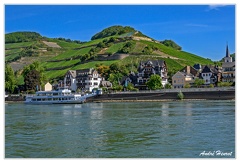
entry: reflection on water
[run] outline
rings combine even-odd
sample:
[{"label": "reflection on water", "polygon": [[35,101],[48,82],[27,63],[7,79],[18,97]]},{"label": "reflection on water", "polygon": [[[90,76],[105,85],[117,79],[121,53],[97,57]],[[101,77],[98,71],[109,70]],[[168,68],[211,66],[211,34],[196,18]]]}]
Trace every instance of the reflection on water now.
[{"label": "reflection on water", "polygon": [[72,105],[52,105],[46,106],[15,104],[9,104],[5,106],[5,157],[9,158],[14,157],[61,157],[65,158],[72,157],[128,157],[132,158],[141,157],[155,158],[176,157],[199,157],[199,154],[204,151],[214,151],[219,150],[227,152],[234,152],[231,157],[235,157],[235,106],[234,102],[228,101],[219,102],[211,101],[181,102],[147,103],[92,103]]}]

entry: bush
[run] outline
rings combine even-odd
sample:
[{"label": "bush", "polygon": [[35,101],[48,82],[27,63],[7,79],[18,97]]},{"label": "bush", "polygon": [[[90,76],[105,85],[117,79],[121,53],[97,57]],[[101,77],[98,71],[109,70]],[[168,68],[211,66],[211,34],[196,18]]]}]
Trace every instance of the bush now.
[{"label": "bush", "polygon": [[172,89],[172,85],[169,83],[168,82],[165,86],[165,89]]},{"label": "bush", "polygon": [[184,94],[180,91],[177,95],[177,97],[181,100],[183,100],[184,96]]},{"label": "bush", "polygon": [[214,85],[212,84],[209,85],[210,88],[214,88]]},{"label": "bush", "polygon": [[217,85],[219,87],[228,87],[232,86],[233,83],[229,82],[218,82]]},{"label": "bush", "polygon": [[184,85],[184,88],[190,88],[192,86],[188,83]]}]

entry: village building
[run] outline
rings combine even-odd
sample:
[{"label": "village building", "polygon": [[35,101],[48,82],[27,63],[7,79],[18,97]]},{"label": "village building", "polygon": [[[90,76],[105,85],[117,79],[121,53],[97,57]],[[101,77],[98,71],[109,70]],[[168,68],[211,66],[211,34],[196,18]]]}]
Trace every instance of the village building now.
[{"label": "village building", "polygon": [[230,55],[229,50],[227,45],[226,50],[226,56],[224,58],[224,62],[222,64],[222,81],[225,82],[235,82],[235,61],[233,61],[231,56]]},{"label": "village building", "polygon": [[141,62],[140,63],[138,69],[137,78],[137,82],[136,86],[141,87],[146,87],[146,83],[150,78],[151,75],[156,74],[160,76],[162,80],[162,82],[163,88],[168,82],[167,71],[168,73],[166,62],[162,60],[147,60],[149,61]]},{"label": "village building", "polygon": [[53,88],[51,84],[49,82],[45,84],[44,87],[44,91],[52,91],[52,87]]},{"label": "village building", "polygon": [[194,68],[190,66],[187,66],[185,67],[172,76],[172,84],[173,88],[184,88],[188,83],[191,87],[191,84],[192,86],[195,80],[195,78],[199,76],[199,72]]},{"label": "village building", "polygon": [[137,70],[139,71],[137,73],[131,72],[129,76],[125,77],[122,78],[121,83],[123,85],[126,87],[129,84],[127,83],[132,83],[134,86],[135,87],[141,90],[143,90],[147,89],[146,83],[150,78],[151,75],[156,74],[160,76],[162,81],[161,82],[163,86],[164,87],[168,82],[168,78],[167,74],[168,72],[166,62],[162,60],[150,60],[146,61],[141,61]]},{"label": "village building", "polygon": [[78,89],[81,91],[86,91],[93,92],[91,91],[95,88],[99,88],[101,83],[101,82],[105,79],[101,77],[95,69],[91,68],[90,69],[74,70],[68,70],[66,74],[65,73],[64,82],[64,87],[67,88],[71,89],[73,91],[77,91]]},{"label": "village building", "polygon": [[194,64],[193,68],[199,72],[203,71],[202,70],[202,68],[201,64]]},{"label": "village building", "polygon": [[212,84],[216,85],[218,81],[219,82],[221,79],[221,71],[220,67],[215,66],[211,66],[205,65],[207,66],[203,66],[202,73],[201,71],[200,76],[199,78],[204,80],[205,83],[203,84],[208,85]]}]

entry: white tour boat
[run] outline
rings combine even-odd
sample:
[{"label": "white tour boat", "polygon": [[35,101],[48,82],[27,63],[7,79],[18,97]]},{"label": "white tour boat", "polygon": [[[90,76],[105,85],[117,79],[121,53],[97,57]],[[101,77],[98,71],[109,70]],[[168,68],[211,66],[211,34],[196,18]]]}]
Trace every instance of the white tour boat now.
[{"label": "white tour boat", "polygon": [[36,92],[36,94],[31,96],[31,95],[26,96],[26,100],[25,101],[26,104],[80,104],[85,102],[86,100],[86,98],[93,96],[97,94],[88,94],[81,96],[83,95],[77,94],[72,94],[70,89],[58,89],[58,90],[48,91],[40,91]]}]

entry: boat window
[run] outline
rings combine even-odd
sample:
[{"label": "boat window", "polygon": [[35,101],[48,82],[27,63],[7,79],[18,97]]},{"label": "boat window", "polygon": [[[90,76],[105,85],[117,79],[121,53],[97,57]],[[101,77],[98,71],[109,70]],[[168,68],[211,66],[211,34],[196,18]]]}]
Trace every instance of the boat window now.
[{"label": "boat window", "polygon": [[37,99],[37,101],[41,101],[41,99]]}]

